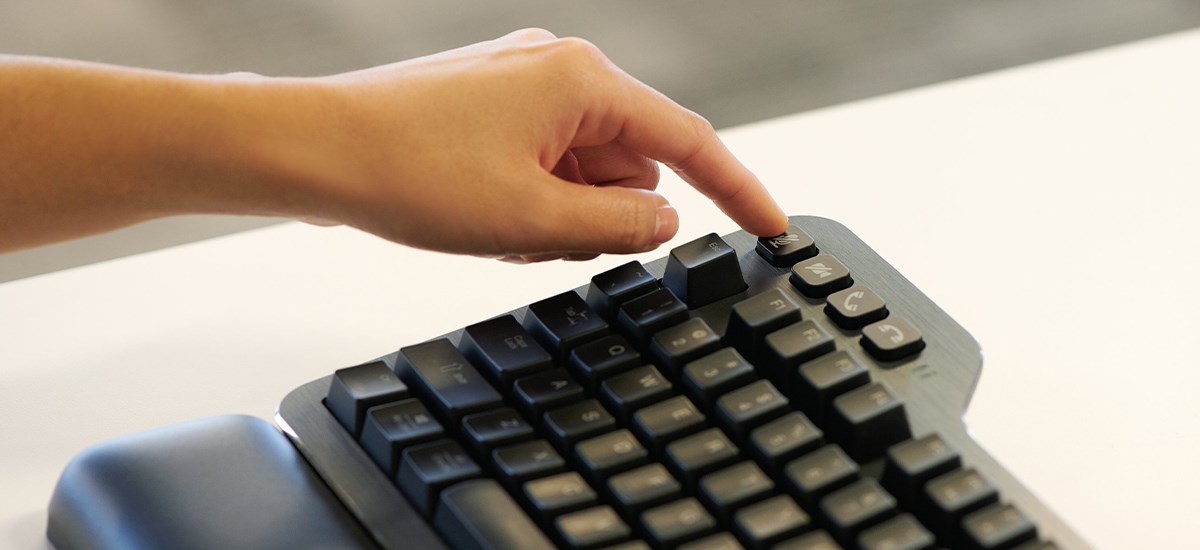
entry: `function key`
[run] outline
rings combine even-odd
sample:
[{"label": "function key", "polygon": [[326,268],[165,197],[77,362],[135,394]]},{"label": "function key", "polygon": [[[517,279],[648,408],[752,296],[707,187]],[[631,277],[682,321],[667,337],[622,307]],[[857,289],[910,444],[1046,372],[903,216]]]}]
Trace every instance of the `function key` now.
[{"label": "function key", "polygon": [[789,395],[812,420],[818,424],[823,424],[831,409],[834,398],[870,382],[869,370],[844,349],[800,365],[793,385],[789,389]]},{"label": "function key", "polygon": [[593,311],[575,291],[567,291],[558,295],[530,304],[527,309],[524,325],[546,349],[550,351],[560,364],[567,358],[571,349],[583,343],[599,338],[608,333],[608,325],[600,315]]},{"label": "function key", "polygon": [[819,299],[839,290],[849,287],[853,282],[847,267],[834,256],[827,254],[821,254],[798,263],[793,266],[790,278],[791,283],[803,294],[810,298]]},{"label": "function key", "polygon": [[326,406],[337,420],[356,438],[360,436],[366,412],[370,407],[394,401],[398,401],[407,397],[408,391],[407,386],[381,361],[336,370],[333,375],[328,393],[324,402]]},{"label": "function key", "polygon": [[834,351],[836,347],[834,338],[823,328],[811,320],[806,320],[783,328],[768,335],[764,342],[764,357],[761,363],[766,376],[782,388],[793,387],[797,366]]},{"label": "function key", "polygon": [[621,335],[611,334],[602,338],[580,345],[572,351],[567,365],[573,373],[589,391],[595,391],[601,381],[611,376],[625,372],[644,363],[639,352]]},{"label": "function key", "polygon": [[502,402],[499,394],[475,368],[448,340],[444,338],[399,349],[396,368],[398,375],[433,406],[433,411],[445,425],[453,429],[459,425],[462,416],[475,412],[501,406]]},{"label": "function key", "polygon": [[660,288],[630,301],[621,306],[618,316],[618,326],[630,339],[639,344],[645,345],[653,334],[689,319],[687,306],[666,288]]},{"label": "function key", "polygon": [[402,459],[396,479],[397,484],[413,504],[427,517],[432,515],[440,491],[458,482],[480,476],[481,472],[479,467],[457,442],[444,439],[407,448],[403,452]]},{"label": "function key", "polygon": [[651,340],[650,348],[654,357],[673,377],[677,377],[685,364],[717,350],[721,343],[720,338],[703,319],[698,317],[689,319],[679,324],[656,333]]},{"label": "function key", "polygon": [[759,237],[756,247],[757,253],[772,265],[778,267],[787,267],[801,260],[809,258],[817,254],[818,250],[813,238],[801,229],[794,225],[789,225],[784,233],[773,237]]},{"label": "function key", "polygon": [[525,377],[518,380],[513,384],[513,399],[524,412],[532,419],[540,418],[543,411],[581,400],[584,394],[583,389],[564,369],[553,369]]},{"label": "function key", "polygon": [[847,330],[857,330],[869,324],[886,318],[889,313],[883,300],[876,294],[868,288],[862,285],[857,285],[828,295],[824,311],[840,328]]},{"label": "function key", "polygon": [[523,487],[522,494],[529,507],[543,525],[548,525],[557,516],[586,508],[595,504],[599,496],[577,472],[565,472],[559,474],[527,482]]},{"label": "function key", "polygon": [[911,514],[902,514],[864,531],[858,540],[860,547],[864,550],[931,550],[935,548],[936,538],[930,533]]},{"label": "function key", "polygon": [[396,473],[402,450],[411,445],[443,437],[443,428],[418,399],[408,399],[399,402],[377,406],[368,411],[361,439],[362,447],[390,477]]},{"label": "function key", "polygon": [[747,287],[742,274],[736,251],[716,234],[712,233],[675,248],[669,254],[662,285],[672,291],[691,308],[697,308],[744,291]]},{"label": "function key", "polygon": [[898,317],[892,317],[864,327],[861,342],[864,349],[877,359],[881,361],[896,361],[917,353],[925,347],[925,343],[919,330],[914,327],[905,319]]},{"label": "function key", "polygon": [[961,460],[958,453],[936,433],[900,443],[888,449],[884,471],[880,483],[906,507],[912,506],[926,482],[935,477],[951,471],[961,466]]},{"label": "function key", "polygon": [[506,390],[511,387],[512,382],[517,378],[550,368],[552,364],[552,358],[510,314],[469,326],[464,329],[460,348],[465,356],[479,366],[482,373],[497,387]]},{"label": "function key", "polygon": [[558,536],[564,546],[570,548],[597,548],[626,540],[633,533],[628,526],[609,505],[601,505],[560,516],[555,522]]},{"label": "function key", "polygon": [[741,388],[731,391],[717,400],[716,415],[725,429],[740,441],[744,441],[752,429],[784,414],[789,411],[788,400],[768,380],[759,380]]},{"label": "function key", "polygon": [[820,509],[834,537],[850,548],[861,531],[897,515],[896,501],[871,478],[863,478],[846,487],[833,492],[820,501]]},{"label": "function key", "polygon": [[779,495],[740,510],[734,515],[733,528],[747,547],[753,550],[764,550],[783,540],[800,534],[811,529],[814,524],[811,517],[788,495]]},{"label": "function key", "polygon": [[673,547],[684,542],[702,537],[715,531],[716,521],[695,498],[690,497],[647,510],[642,516],[642,524],[652,542],[660,547]]},{"label": "function key", "polygon": [[862,463],[879,457],[892,445],[911,438],[911,433],[902,401],[884,384],[873,383],[842,395],[834,400],[833,410],[828,427],[830,438],[845,448],[850,456]]},{"label": "function key", "polygon": [[1005,548],[1011,548],[1023,543],[1036,540],[1037,536],[1036,527],[1023,513],[1010,504],[996,504],[966,516],[962,523],[965,532],[964,547],[970,550],[995,550]]},{"label": "function key", "polygon": [[801,309],[788,295],[778,288],[772,288],[733,305],[726,331],[725,338],[730,345],[736,348],[745,356],[755,360],[760,359],[760,351],[767,335],[801,320]]},{"label": "function key", "polygon": [[597,312],[609,320],[613,320],[621,305],[633,298],[640,296],[658,288],[658,281],[640,262],[633,261],[593,276],[587,293],[587,303]]},{"label": "function key", "polygon": [[532,439],[534,432],[532,427],[514,410],[508,407],[504,407],[465,416],[462,420],[462,434],[476,456],[485,459],[490,455],[492,450],[498,447]]},{"label": "function key", "polygon": [[717,398],[731,390],[745,385],[755,380],[756,376],[753,366],[748,362],[733,348],[724,348],[690,363],[684,369],[681,383],[686,393],[707,411],[713,407]]}]

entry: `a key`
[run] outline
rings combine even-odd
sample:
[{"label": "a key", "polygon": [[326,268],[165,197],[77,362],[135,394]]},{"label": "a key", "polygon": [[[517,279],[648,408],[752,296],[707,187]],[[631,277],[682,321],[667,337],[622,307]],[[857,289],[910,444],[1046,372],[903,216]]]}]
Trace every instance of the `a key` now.
[{"label": "a key", "polygon": [[492,479],[474,479],[457,484],[443,491],[433,522],[434,527],[450,547],[464,549],[526,550],[553,550],[555,546],[507,493]]},{"label": "a key", "polygon": [[724,348],[689,363],[684,367],[681,379],[683,390],[706,410],[711,410],[718,397],[731,390],[748,384],[757,378],[753,366],[748,362],[733,348]]},{"label": "a key", "polygon": [[589,392],[594,392],[602,381],[610,377],[627,371],[644,364],[638,351],[622,336],[615,334],[609,335],[581,345],[572,350],[568,362],[568,367]]},{"label": "a key", "polygon": [[581,344],[601,337],[608,333],[608,324],[600,315],[592,310],[576,292],[568,291],[528,305],[523,325],[554,357],[557,364],[563,364],[572,349]]},{"label": "a key", "polygon": [[821,299],[832,293],[851,286],[853,281],[848,269],[841,261],[829,254],[821,254],[800,262],[794,265],[791,272],[790,281],[801,293],[810,298]]},{"label": "a key", "polygon": [[774,474],[781,474],[787,462],[818,448],[824,443],[823,432],[812,424],[801,412],[792,411],[751,431],[749,448],[754,457],[765,470]]},{"label": "a key", "polygon": [[544,422],[546,431],[557,448],[564,453],[568,453],[578,441],[598,435],[616,429],[616,420],[596,399],[588,399],[569,405],[547,411],[544,415]]},{"label": "a key", "polygon": [[902,514],[866,530],[858,538],[859,546],[865,550],[931,550],[935,548],[936,538],[910,514]]},{"label": "a key", "polygon": [[953,541],[961,537],[960,521],[968,514],[999,501],[998,493],[991,483],[975,470],[970,468],[956,470],[934,478],[927,483],[917,505],[918,518],[941,539]]},{"label": "a key", "polygon": [[492,452],[492,464],[500,479],[514,493],[527,481],[561,472],[566,469],[566,462],[547,441],[539,439],[497,448]]},{"label": "a key", "polygon": [[596,548],[620,542],[628,538],[632,532],[628,526],[616,513],[610,506],[602,505],[560,516],[555,522],[558,534],[564,545],[569,548],[589,549]]},{"label": "a key", "polygon": [[800,365],[794,384],[788,390],[789,397],[818,425],[822,425],[828,416],[835,398],[849,391],[870,383],[869,370],[852,355],[842,349]]},{"label": "a key", "polygon": [[819,499],[834,490],[846,486],[859,478],[859,466],[836,445],[827,445],[818,449],[788,463],[784,469],[790,492],[797,498],[806,509],[814,510]]},{"label": "a key", "polygon": [[725,335],[725,341],[754,362],[762,359],[761,353],[764,339],[769,334],[801,320],[801,310],[791,297],[778,288],[772,288],[733,305]]},{"label": "a key", "polygon": [[618,328],[632,341],[639,345],[646,345],[653,334],[669,327],[685,321],[689,318],[687,306],[669,290],[665,288],[660,288],[629,301],[620,307],[617,319]]},{"label": "a key", "polygon": [[879,361],[900,361],[918,353],[925,347],[925,343],[919,330],[911,325],[908,321],[900,317],[891,317],[863,327],[863,335],[860,341],[863,348]]},{"label": "a key", "polygon": [[603,486],[605,479],[617,473],[645,464],[648,460],[649,454],[628,429],[622,429],[585,440],[576,445],[576,458],[584,474],[595,486]]},{"label": "a key", "polygon": [[899,443],[889,448],[881,483],[905,508],[912,507],[925,484],[933,478],[961,467],[961,460],[958,453],[935,432],[920,438]]},{"label": "a key", "polygon": [[811,320],[806,320],[788,326],[767,335],[764,341],[761,364],[765,375],[781,388],[793,387],[796,376],[796,370],[799,365],[834,351],[836,346],[833,337],[821,327]]},{"label": "a key", "polygon": [[784,414],[790,410],[787,399],[768,380],[760,380],[729,392],[717,400],[716,416],[723,427],[739,441],[745,441],[752,429]]},{"label": "a key", "polygon": [[656,456],[660,455],[666,445],[676,439],[699,431],[705,427],[705,415],[698,410],[686,396],[676,396],[638,410],[633,416],[633,428],[644,443]]},{"label": "a key", "polygon": [[777,267],[787,267],[799,261],[816,255],[818,250],[813,238],[801,229],[794,225],[789,225],[785,233],[772,237],[762,237],[758,239],[756,246],[756,252],[770,264]]},{"label": "a key", "polygon": [[526,482],[522,489],[522,494],[530,509],[542,524],[549,527],[554,518],[560,515],[584,509],[597,503],[599,497],[589,484],[576,472],[570,471]]},{"label": "a key", "polygon": [[793,537],[813,528],[814,523],[811,517],[788,495],[777,495],[761,502],[746,507],[736,512],[732,522],[732,528],[744,545],[751,550],[764,550],[783,540]]},{"label": "a key", "polygon": [[337,420],[357,439],[361,434],[366,411],[373,406],[404,399],[408,396],[408,390],[405,384],[396,377],[383,362],[374,362],[366,364],[335,370],[325,402],[326,406]]},{"label": "a key", "polygon": [[594,310],[610,320],[614,320],[621,305],[631,299],[645,294],[658,288],[658,281],[640,262],[632,261],[594,276],[587,292],[587,302]]},{"label": "a key", "polygon": [[889,313],[883,300],[866,286],[856,285],[829,295],[824,310],[827,316],[840,327],[846,330],[857,330],[869,324],[886,318]]},{"label": "a key", "polygon": [[513,385],[513,401],[531,418],[539,418],[544,410],[561,406],[581,400],[584,394],[583,389],[564,369],[553,369],[535,374],[516,380]]},{"label": "a key", "polygon": [[842,395],[834,399],[833,412],[827,425],[830,439],[838,443],[856,460],[864,462],[880,457],[889,446],[911,438],[911,433],[902,401],[883,383],[872,383]]},{"label": "a key", "polygon": [[820,502],[820,510],[832,535],[845,546],[853,546],[855,540],[860,532],[897,514],[896,501],[871,478],[863,478],[824,497]]},{"label": "a key", "polygon": [[469,326],[464,329],[460,349],[466,357],[479,367],[481,372],[497,387],[503,390],[510,388],[513,381],[518,378],[551,368],[553,359],[516,320],[512,315],[506,315]]},{"label": "a key", "polygon": [[732,464],[738,460],[740,449],[718,428],[710,428],[668,444],[666,450],[666,463],[679,478],[689,487],[695,487],[701,477],[716,470]]},{"label": "a key", "polygon": [[652,463],[629,471],[618,474],[608,479],[607,486],[613,501],[627,518],[636,518],[643,510],[677,499],[681,494],[683,487],[661,463]]},{"label": "a key", "polygon": [[534,430],[514,409],[504,407],[464,416],[462,422],[462,434],[465,441],[476,457],[486,461],[495,448],[533,439]]},{"label": "a key", "polygon": [[736,509],[771,496],[775,490],[775,482],[752,461],[746,460],[704,476],[699,483],[700,495],[704,503],[723,523],[727,524]]},{"label": "a key", "polygon": [[415,392],[424,397],[427,405],[433,405],[432,410],[445,426],[456,429],[463,415],[501,406],[502,402],[499,394],[475,368],[448,340],[443,338],[400,349],[396,365],[397,373]]},{"label": "a key", "polygon": [[395,476],[403,448],[416,444],[441,438],[444,432],[442,427],[421,402],[416,399],[407,399],[402,401],[373,407],[368,411],[360,442],[363,448],[389,477]]},{"label": "a key", "polygon": [[714,233],[676,247],[669,254],[662,284],[692,308],[697,308],[744,291],[747,287],[742,274],[736,251]]},{"label": "a key", "polygon": [[716,521],[695,498],[689,497],[647,510],[642,516],[642,524],[649,538],[659,547],[673,547],[681,543],[701,537],[715,531]]},{"label": "a key", "polygon": [[628,422],[636,410],[667,398],[673,394],[671,383],[653,366],[645,365],[604,381],[601,385],[599,393],[601,400],[615,416],[619,417],[624,422]]},{"label": "a key", "polygon": [[965,534],[963,541],[967,550],[993,550],[1011,548],[1023,543],[1036,540],[1037,536],[1036,527],[1028,518],[1011,504],[997,504],[967,515],[961,523]]},{"label": "a key", "polygon": [[432,516],[440,491],[458,482],[480,476],[481,469],[456,441],[443,439],[410,447],[404,450],[396,479],[397,484],[410,501],[428,518]]},{"label": "a key", "polygon": [[676,378],[687,363],[720,349],[721,339],[702,318],[691,318],[679,324],[660,331],[652,336],[650,343],[651,354],[659,365],[663,367],[672,378]]}]

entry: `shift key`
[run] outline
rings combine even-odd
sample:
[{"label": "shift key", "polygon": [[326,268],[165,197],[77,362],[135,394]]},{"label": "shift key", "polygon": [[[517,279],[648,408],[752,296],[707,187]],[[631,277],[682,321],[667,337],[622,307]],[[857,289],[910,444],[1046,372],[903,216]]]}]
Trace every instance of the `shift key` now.
[{"label": "shift key", "polygon": [[443,338],[400,349],[396,365],[397,375],[425,399],[427,403],[445,426],[459,427],[462,416],[490,408],[502,406],[502,398],[479,372],[448,340]]}]

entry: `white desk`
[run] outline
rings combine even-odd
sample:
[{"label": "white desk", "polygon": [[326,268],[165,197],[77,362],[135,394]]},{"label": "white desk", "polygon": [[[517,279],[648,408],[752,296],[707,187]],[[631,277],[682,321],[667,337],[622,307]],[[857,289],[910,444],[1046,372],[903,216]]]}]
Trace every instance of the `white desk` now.
[{"label": "white desk", "polygon": [[[1189,240],[1200,234],[1200,164],[1196,155],[1200,121],[1200,30],[725,131],[730,146],[765,180],[790,213],[815,213],[843,221],[980,339],[986,355],[984,375],[966,419],[980,441],[1093,544],[1113,549],[1196,546],[1180,539],[1194,521],[1195,495],[1200,493],[1200,442],[1197,359],[1200,255]],[[271,418],[275,404],[293,387],[329,372],[584,282],[590,275],[627,258],[523,267],[407,250],[349,230],[291,224],[0,285],[0,547],[43,546],[45,504],[65,462],[85,446],[122,434],[206,415],[239,412]],[[682,213],[680,237],[661,251],[706,232],[733,230],[732,224],[671,176],[661,185]]]}]

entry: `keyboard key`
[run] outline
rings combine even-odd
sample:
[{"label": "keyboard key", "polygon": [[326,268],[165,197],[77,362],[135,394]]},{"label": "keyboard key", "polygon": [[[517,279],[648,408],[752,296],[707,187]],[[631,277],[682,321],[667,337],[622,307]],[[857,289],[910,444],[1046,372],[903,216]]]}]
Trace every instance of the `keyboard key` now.
[{"label": "keyboard key", "polygon": [[637,517],[644,510],[676,499],[681,495],[683,487],[661,463],[652,463],[611,477],[608,481],[607,486],[613,501],[626,517]]},{"label": "keyboard key", "polygon": [[547,441],[540,439],[496,448],[492,454],[492,464],[500,480],[515,494],[524,483],[533,479],[558,473],[566,470],[566,462]]},{"label": "keyboard key", "polygon": [[774,546],[772,550],[842,550],[842,547],[836,543],[832,537],[826,532],[822,530],[809,533],[790,539],[788,539]]},{"label": "keyboard key", "polygon": [[801,310],[791,297],[778,288],[772,288],[733,305],[725,336],[727,343],[737,349],[745,356],[757,362],[762,358],[761,351],[764,339],[769,334],[801,320]]},{"label": "keyboard key", "polygon": [[823,425],[831,410],[834,399],[847,392],[870,383],[870,375],[868,369],[844,349],[800,365],[793,386],[789,388],[789,396],[817,425]]},{"label": "keyboard key", "polygon": [[846,486],[859,478],[859,466],[836,445],[827,445],[787,464],[784,469],[789,489],[805,508],[813,510],[820,498],[836,489]]},{"label": "keyboard key", "polygon": [[863,530],[879,523],[897,514],[896,503],[893,497],[886,492],[872,478],[863,478],[824,497],[820,502],[820,510],[832,535],[845,546],[852,546],[859,533]]},{"label": "keyboard key", "polygon": [[577,442],[615,429],[617,424],[615,419],[596,399],[589,399],[548,411],[544,414],[545,429],[554,445],[565,453],[570,451]]},{"label": "keyboard key", "polygon": [[486,461],[495,448],[533,439],[534,430],[515,410],[506,407],[465,416],[462,421],[462,434],[465,442],[476,457]]},{"label": "keyboard key", "polygon": [[753,550],[765,550],[776,543],[800,534],[813,528],[812,518],[796,504],[792,498],[786,495],[778,495],[737,511],[733,520],[733,529],[745,546]]},{"label": "keyboard key", "polygon": [[936,538],[910,514],[903,514],[864,531],[858,540],[859,546],[865,550],[931,550],[935,548]]},{"label": "keyboard key", "polygon": [[576,446],[576,456],[585,476],[596,486],[603,486],[606,479],[615,474],[645,464],[648,460],[649,454],[628,429],[621,429],[580,442]]},{"label": "keyboard key", "polygon": [[403,348],[399,352],[396,365],[397,373],[416,393],[425,398],[426,405],[433,405],[431,410],[442,422],[444,426],[457,428],[463,415],[501,406],[501,397],[487,381],[449,341],[443,338]]},{"label": "keyboard key", "polygon": [[416,399],[407,399],[402,401],[373,407],[368,411],[361,440],[362,447],[389,477],[394,476],[398,467],[402,451],[405,447],[441,438],[444,433],[442,426],[437,422],[422,403]]},{"label": "keyboard key", "polygon": [[934,478],[927,483],[917,505],[918,518],[941,539],[951,541],[961,537],[960,521],[968,514],[999,501],[997,490],[983,476],[973,469],[960,469]]},{"label": "keyboard key", "polygon": [[584,393],[583,388],[569,375],[565,369],[553,369],[535,374],[516,380],[513,385],[513,400],[529,418],[540,418],[542,413],[547,409],[562,406],[583,399]]},{"label": "keyboard key", "polygon": [[373,362],[366,364],[340,369],[334,372],[325,401],[325,405],[337,420],[358,440],[362,432],[362,428],[367,409],[374,406],[401,400],[408,397],[408,389],[383,362]]},{"label": "keyboard key", "polygon": [[1036,540],[1037,536],[1036,528],[1028,518],[1011,504],[995,504],[966,516],[962,522],[966,537],[964,538],[965,548],[972,550],[993,550],[1013,548],[1023,543]]},{"label": "keyboard key", "polygon": [[602,338],[581,345],[572,350],[567,366],[588,391],[594,392],[602,381],[610,377],[627,371],[644,364],[638,351],[621,335],[611,334]]},{"label": "keyboard key", "polygon": [[565,472],[524,483],[522,491],[523,497],[540,522],[548,527],[557,516],[593,506],[598,500],[598,496],[589,484],[576,472]]},{"label": "keyboard key", "polygon": [[620,518],[610,506],[605,505],[594,507],[560,516],[555,522],[558,534],[565,546],[571,548],[587,549],[598,548],[625,540],[631,535],[631,531],[627,524]]},{"label": "keyboard key", "polygon": [[926,483],[933,478],[959,468],[962,464],[959,454],[936,433],[894,445],[887,452],[887,459],[881,481],[882,485],[905,507],[912,506]]},{"label": "keyboard key", "polygon": [[661,454],[665,446],[670,442],[681,437],[697,432],[706,427],[705,422],[705,415],[698,410],[686,396],[676,396],[638,410],[633,417],[633,428],[644,443],[656,456]]},{"label": "keyboard key", "polygon": [[658,288],[658,281],[640,262],[632,261],[596,275],[592,278],[587,294],[587,303],[597,312],[609,320],[614,320],[621,305],[633,298],[643,295]]},{"label": "keyboard key", "polygon": [[734,348],[723,348],[713,353],[688,363],[683,370],[681,385],[686,393],[706,410],[711,410],[718,398],[729,391],[753,382],[756,378],[754,367],[748,362]]},{"label": "keyboard key", "polygon": [[836,291],[852,286],[853,281],[848,269],[843,263],[833,256],[828,254],[820,254],[816,256],[798,263],[793,266],[789,280],[801,293],[810,298],[821,299]]},{"label": "keyboard key", "polygon": [[555,547],[518,505],[495,481],[487,479],[477,479],[460,483],[443,491],[433,522],[435,529],[451,547],[459,549],[551,550]]},{"label": "keyboard key", "polygon": [[797,411],[792,411],[751,431],[750,439],[750,449],[754,457],[764,469],[776,475],[781,474],[786,463],[818,448],[824,443],[823,432],[812,424],[803,414]]},{"label": "keyboard key", "polygon": [[772,237],[759,237],[756,246],[756,252],[773,266],[780,267],[788,267],[799,261],[816,255],[818,250],[813,238],[806,232],[794,225],[789,225],[785,233]]},{"label": "keyboard key", "polygon": [[665,399],[673,394],[672,385],[654,366],[646,365],[608,379],[602,383],[599,393],[601,400],[615,416],[627,424],[636,410]]},{"label": "keyboard key", "polygon": [[811,320],[806,320],[786,327],[767,335],[764,341],[762,357],[760,364],[765,375],[780,388],[788,388],[794,386],[797,367],[802,364],[834,351],[836,347],[833,337],[824,329]]},{"label": "keyboard key", "polygon": [[775,482],[760,469],[754,462],[747,460],[709,474],[701,479],[699,485],[700,496],[708,508],[724,523],[728,523],[734,511],[748,504],[762,500],[772,495],[775,489]]},{"label": "keyboard key", "polygon": [[860,343],[866,351],[879,361],[896,361],[904,359],[921,351],[925,347],[925,343],[919,330],[914,327],[905,319],[898,317],[889,318],[864,327]]},{"label": "keyboard key", "polygon": [[747,287],[742,275],[736,251],[714,233],[673,248],[669,253],[662,284],[692,308],[697,308],[744,291]]},{"label": "keyboard key", "polygon": [[516,320],[511,314],[496,318],[469,326],[464,329],[460,349],[466,357],[479,367],[480,371],[497,387],[503,390],[511,387],[513,381],[518,378],[551,368],[553,359]]},{"label": "keyboard key", "polygon": [[743,550],[743,547],[732,534],[725,532],[719,532],[684,544],[678,547],[678,550]]},{"label": "keyboard key", "polygon": [[404,449],[396,480],[397,484],[418,510],[427,517],[432,516],[441,490],[461,481],[481,476],[481,469],[457,442],[444,439],[411,447]]},{"label": "keyboard key", "polygon": [[642,514],[642,524],[653,544],[660,547],[673,547],[681,543],[701,537],[715,531],[716,521],[695,498],[686,498],[651,509]]},{"label": "keyboard key", "polygon": [[652,336],[650,343],[650,351],[656,362],[668,372],[672,378],[676,378],[687,363],[700,358],[719,349],[721,344],[720,338],[702,318],[691,318],[679,324],[660,331]]},{"label": "keyboard key", "polygon": [[745,441],[752,429],[784,414],[790,410],[787,399],[768,380],[759,380],[741,388],[731,391],[717,400],[716,415],[723,427],[739,441]]},{"label": "keyboard key", "polygon": [[524,321],[525,327],[555,359],[558,364],[563,364],[573,348],[586,342],[597,339],[608,333],[608,325],[600,315],[593,311],[575,291],[568,291],[528,305]]},{"label": "keyboard key", "polygon": [[736,462],[739,456],[738,447],[730,441],[723,431],[717,428],[710,428],[671,443],[667,446],[666,453],[667,464],[678,477],[689,487],[695,487],[702,476]]},{"label": "keyboard key", "polygon": [[840,444],[856,461],[865,462],[882,456],[889,446],[911,438],[911,433],[902,401],[884,384],[873,383],[834,398],[833,412],[827,425],[830,439]]},{"label": "keyboard key", "polygon": [[630,340],[639,345],[646,345],[653,334],[685,321],[689,318],[687,306],[666,288],[660,288],[647,294],[631,300],[622,305],[618,314],[617,325]]},{"label": "keyboard key", "polygon": [[889,313],[883,300],[866,286],[856,285],[849,288],[830,294],[824,309],[825,314],[840,327],[846,330],[857,330],[869,324],[886,318]]}]

